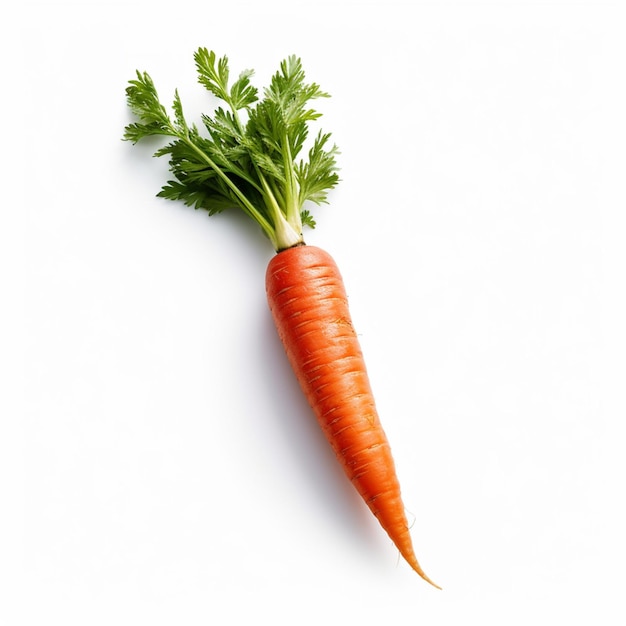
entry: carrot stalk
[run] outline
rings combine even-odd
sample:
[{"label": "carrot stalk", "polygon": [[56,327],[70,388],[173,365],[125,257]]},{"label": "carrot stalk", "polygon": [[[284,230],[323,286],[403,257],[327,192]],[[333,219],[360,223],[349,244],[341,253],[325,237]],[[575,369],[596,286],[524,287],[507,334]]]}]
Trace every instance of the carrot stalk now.
[{"label": "carrot stalk", "polygon": [[426,581],[439,588],[424,572],[415,555],[389,443],[380,422],[358,338],[352,324],[344,284],[338,268],[331,256],[320,248],[303,245],[282,251],[272,258],[266,272],[267,297],[274,321],[292,368],[309,403],[346,474],[407,562]]}]

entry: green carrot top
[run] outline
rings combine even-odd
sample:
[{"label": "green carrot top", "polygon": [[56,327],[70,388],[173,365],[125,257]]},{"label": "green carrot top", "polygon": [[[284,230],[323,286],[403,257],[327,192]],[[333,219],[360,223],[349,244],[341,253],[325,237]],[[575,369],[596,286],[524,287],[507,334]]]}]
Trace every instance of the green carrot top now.
[{"label": "green carrot top", "polygon": [[160,101],[155,85],[148,74],[137,71],[136,79],[130,81],[126,91],[128,104],[140,121],[125,126],[124,139],[135,143],[145,137],[157,135],[172,137],[172,141],[157,151],[154,156],[169,155],[170,169],[174,176],[157,195],[172,200],[181,200],[188,205],[214,214],[233,207],[239,207],[258,223],[277,251],[303,243],[302,225],[314,227],[315,223],[305,205],[308,200],[318,204],[326,202],[328,193],[338,182],[336,162],[337,146],[328,147],[330,134],[318,132],[308,152],[308,159],[297,160],[308,136],[308,122],[318,119],[321,114],[309,107],[309,100],[328,96],[316,83],[306,84],[301,60],[293,55],[283,61],[259,101],[258,90],[250,83],[253,70],[246,70],[229,86],[229,64],[226,55],[218,59],[213,51],[201,47],[194,55],[199,82],[227,107],[219,106],[211,116],[201,115],[207,134],[201,135],[196,125],[187,123],[177,89],[174,96],[172,118]]}]

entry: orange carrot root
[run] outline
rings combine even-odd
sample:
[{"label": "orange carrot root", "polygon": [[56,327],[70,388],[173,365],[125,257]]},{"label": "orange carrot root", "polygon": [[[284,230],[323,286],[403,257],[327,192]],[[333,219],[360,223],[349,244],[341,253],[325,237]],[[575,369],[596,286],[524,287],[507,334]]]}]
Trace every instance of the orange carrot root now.
[{"label": "orange carrot root", "polygon": [[269,263],[266,275],[266,286],[269,305],[280,337],[292,367],[321,427],[347,475],[409,565],[426,581],[440,589],[422,570],[415,555],[389,443],[380,423],[359,342],[351,321],[346,294],[341,275],[332,257],[320,248],[302,245],[279,252]]}]

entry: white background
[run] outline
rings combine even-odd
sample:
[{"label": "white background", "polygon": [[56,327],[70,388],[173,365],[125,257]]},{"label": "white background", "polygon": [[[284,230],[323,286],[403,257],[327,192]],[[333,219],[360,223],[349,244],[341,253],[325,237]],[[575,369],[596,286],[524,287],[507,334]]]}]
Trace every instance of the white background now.
[{"label": "white background", "polygon": [[[22,2],[2,24],[3,177],[2,222],[1,486],[0,623],[18,625],[108,626],[230,624],[405,624],[454,625],[580,624],[624,625],[624,605],[624,311],[625,22],[624,2],[412,2],[146,1],[57,2]],[[299,392],[273,329],[265,300],[263,272],[273,252],[254,226],[236,214],[213,217],[154,197],[167,175],[167,161],[150,158],[156,144],[133,146],[119,139],[129,119],[123,90],[136,69],[149,70],[167,103],[177,86],[192,120],[214,105],[195,80],[192,53],[201,45],[229,55],[234,73],[251,66],[261,87],[288,53],[301,55],[309,78],[331,93],[320,124],[339,143],[342,183],[317,213],[318,227],[306,239],[331,251],[342,269],[382,417],[393,447],[420,562],[444,590],[431,589],[406,566],[341,474]]]}]

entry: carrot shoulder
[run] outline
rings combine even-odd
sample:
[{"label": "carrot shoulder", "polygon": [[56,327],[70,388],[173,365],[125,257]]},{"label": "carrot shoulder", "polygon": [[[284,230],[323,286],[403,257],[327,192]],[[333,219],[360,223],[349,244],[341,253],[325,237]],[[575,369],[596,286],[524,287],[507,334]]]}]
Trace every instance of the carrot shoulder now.
[{"label": "carrot shoulder", "polygon": [[415,555],[389,443],[380,422],[358,339],[352,324],[342,277],[332,257],[317,247],[302,245],[282,251],[274,256],[268,266],[266,276],[267,297],[275,324],[291,365],[322,429],[347,475],[409,565],[425,580],[437,587],[422,570]]}]

